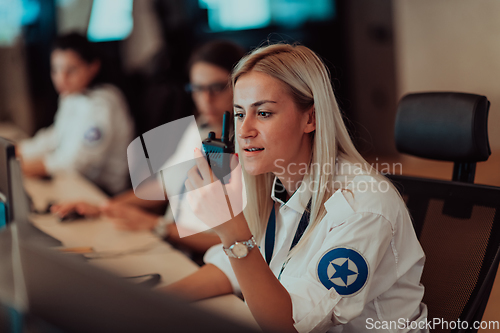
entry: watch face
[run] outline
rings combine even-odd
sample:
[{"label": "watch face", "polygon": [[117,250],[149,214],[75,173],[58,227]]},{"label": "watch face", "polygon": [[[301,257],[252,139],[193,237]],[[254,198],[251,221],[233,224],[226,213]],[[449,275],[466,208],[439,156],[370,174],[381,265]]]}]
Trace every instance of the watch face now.
[{"label": "watch face", "polygon": [[232,251],[234,255],[240,258],[245,257],[248,253],[248,247],[241,243],[235,243],[232,247]]}]

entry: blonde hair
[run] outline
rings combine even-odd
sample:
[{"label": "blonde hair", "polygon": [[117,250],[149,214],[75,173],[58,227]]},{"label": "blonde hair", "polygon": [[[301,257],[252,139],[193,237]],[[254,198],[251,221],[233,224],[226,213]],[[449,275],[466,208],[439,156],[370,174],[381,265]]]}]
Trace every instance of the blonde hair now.
[{"label": "blonde hair", "polygon": [[[243,75],[252,71],[262,72],[283,82],[287,87],[299,110],[305,112],[314,106],[316,129],[312,134],[312,154],[310,163],[317,165],[326,165],[332,161],[336,161],[336,157],[340,155],[351,163],[358,163],[363,166],[368,165],[353,145],[343,121],[332,87],[329,74],[325,66],[319,57],[307,47],[299,45],[277,44],[259,48],[242,58],[232,73],[232,81],[233,89],[238,79]],[[245,172],[243,164],[243,173],[247,190],[247,204],[244,213],[252,232],[259,242],[263,237],[273,202],[270,196],[274,178],[272,173],[252,176]],[[302,245],[306,243],[312,232],[326,214],[324,204],[338,188],[338,182],[334,182],[335,174],[334,169],[328,174],[322,172],[321,168],[310,168],[312,199],[309,225],[299,243],[289,255],[295,253]],[[371,169],[365,167],[364,171],[379,179],[385,178]]]}]

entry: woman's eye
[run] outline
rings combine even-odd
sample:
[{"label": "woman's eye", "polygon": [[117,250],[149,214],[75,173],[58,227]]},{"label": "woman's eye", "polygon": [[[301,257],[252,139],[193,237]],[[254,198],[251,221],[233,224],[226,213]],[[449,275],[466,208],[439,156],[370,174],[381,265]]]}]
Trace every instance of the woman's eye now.
[{"label": "woman's eye", "polygon": [[258,112],[258,116],[259,116],[263,118],[267,118],[271,116],[271,113],[270,112],[260,111]]},{"label": "woman's eye", "polygon": [[243,119],[244,115],[243,113],[239,112],[237,113],[235,113],[234,117],[240,120]]}]

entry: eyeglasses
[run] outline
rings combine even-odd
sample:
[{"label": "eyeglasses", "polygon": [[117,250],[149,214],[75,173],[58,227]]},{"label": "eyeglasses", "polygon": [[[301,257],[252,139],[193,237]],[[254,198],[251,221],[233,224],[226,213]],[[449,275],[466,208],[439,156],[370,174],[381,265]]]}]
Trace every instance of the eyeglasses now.
[{"label": "eyeglasses", "polygon": [[185,88],[187,92],[193,93],[200,93],[204,91],[206,91],[211,95],[215,95],[221,93],[226,90],[228,86],[228,82],[218,82],[207,85],[187,84]]}]

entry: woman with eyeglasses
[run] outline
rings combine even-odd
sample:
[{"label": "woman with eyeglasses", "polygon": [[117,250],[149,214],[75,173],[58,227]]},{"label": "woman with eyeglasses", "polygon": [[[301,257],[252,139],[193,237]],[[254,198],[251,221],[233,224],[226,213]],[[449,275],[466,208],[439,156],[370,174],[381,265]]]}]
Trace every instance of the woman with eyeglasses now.
[{"label": "woman with eyeglasses", "polygon": [[199,118],[199,122],[205,124],[220,137],[222,130],[223,112],[232,110],[232,89],[229,84],[229,76],[232,68],[236,63],[244,54],[241,49],[235,49],[235,45],[225,41],[215,41],[204,45],[194,52],[188,64],[190,81],[187,87],[192,96]]},{"label": "woman with eyeglasses", "polygon": [[206,264],[193,274],[163,290],[194,300],[240,291],[255,319],[265,332],[408,332],[425,331],[427,308],[421,301],[424,293],[420,280],[425,257],[414,231],[406,206],[396,190],[386,178],[372,169],[356,150],[344,125],[325,66],[316,54],[304,46],[280,44],[259,48],[241,60],[231,76],[234,95],[235,134],[239,158],[234,154],[231,180],[225,186],[215,179],[209,166],[199,150],[195,151],[197,166],[190,170],[186,185],[190,206],[197,217],[214,230],[223,243],[208,249],[204,259]]},{"label": "woman with eyeglasses", "polygon": [[[174,156],[188,154],[188,158],[192,157],[192,148],[185,152],[185,146],[194,140],[207,137],[210,131],[216,132],[217,138],[221,136],[223,115],[225,111],[232,110],[232,88],[229,84],[229,78],[232,69],[245,53],[241,47],[231,42],[222,40],[215,40],[205,44],[193,52],[188,64],[190,83],[186,88],[191,93],[196,109],[198,128],[192,126],[185,131]],[[213,232],[200,233],[181,238],[174,222],[170,207],[164,216],[159,216],[143,210],[153,208],[163,205],[165,201],[149,201],[140,199],[130,190],[109,200],[104,206],[97,206],[84,202],[75,202],[52,206],[51,212],[63,217],[74,211],[84,216],[95,217],[101,214],[112,218],[117,228],[129,230],[149,230],[172,243],[196,253],[203,253],[214,244],[220,243],[218,236]]]}]

